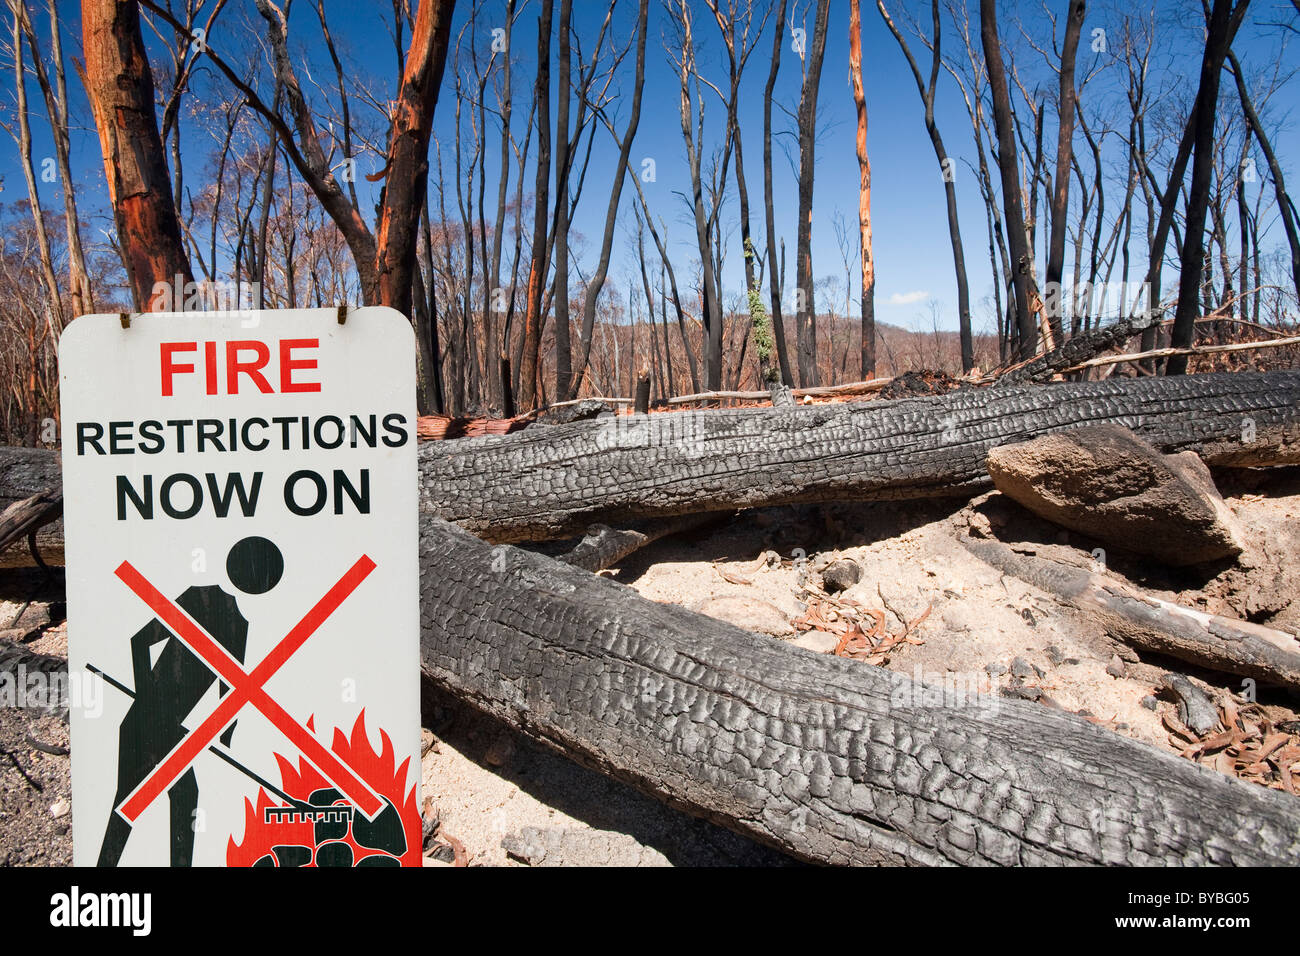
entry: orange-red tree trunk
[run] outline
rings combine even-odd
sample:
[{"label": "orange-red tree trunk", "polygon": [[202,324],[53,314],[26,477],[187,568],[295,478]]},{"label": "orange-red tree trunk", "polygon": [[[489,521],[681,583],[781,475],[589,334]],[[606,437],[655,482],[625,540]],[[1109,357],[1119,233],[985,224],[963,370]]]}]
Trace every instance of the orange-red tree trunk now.
[{"label": "orange-red tree trunk", "polygon": [[857,117],[856,150],[860,173],[859,221],[860,229],[861,279],[861,375],[864,380],[874,377],[876,364],[875,349],[874,296],[875,277],[872,245],[871,200],[871,171],[867,147],[867,130],[868,124],[862,68],[861,23],[860,0],[850,0],[850,72]]},{"label": "orange-red tree trunk", "polygon": [[[189,283],[192,275],[171,194],[170,182],[155,112],[154,86],[140,26],[139,11],[135,0],[83,0],[82,21],[86,87],[98,129],[118,237],[137,307],[148,310],[154,298],[154,285],[160,281]],[[184,295],[184,289],[176,289],[177,297]]]}]

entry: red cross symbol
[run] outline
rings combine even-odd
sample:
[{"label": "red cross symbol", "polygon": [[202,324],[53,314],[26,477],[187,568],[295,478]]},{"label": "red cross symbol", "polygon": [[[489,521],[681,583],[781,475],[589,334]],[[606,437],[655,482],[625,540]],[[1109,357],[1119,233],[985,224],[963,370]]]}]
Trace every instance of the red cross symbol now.
[{"label": "red cross symbol", "polygon": [[184,611],[166,597],[126,560],[116,570],[116,574],[158,617],[181,642],[209,666],[230,688],[209,716],[181,742],[123,802],[117,812],[134,824],[145,809],[190,767],[192,763],[231,722],[246,704],[250,704],[270,720],[326,778],[336,785],[368,818],[373,818],[383,807],[382,801],[356,773],[295,720],[263,690],[266,683],[377,566],[364,554],[258,665],[250,672],[245,672],[239,662]]}]

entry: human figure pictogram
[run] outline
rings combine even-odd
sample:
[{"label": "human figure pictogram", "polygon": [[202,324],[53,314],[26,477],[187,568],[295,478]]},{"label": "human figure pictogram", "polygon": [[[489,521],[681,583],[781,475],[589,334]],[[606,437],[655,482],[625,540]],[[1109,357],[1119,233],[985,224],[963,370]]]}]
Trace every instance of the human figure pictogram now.
[{"label": "human figure pictogram", "polygon": [[[229,691],[227,685],[156,617],[131,637],[131,649],[135,696],[119,728],[118,787],[99,855],[99,866],[117,866],[133,827],[116,809],[187,736],[182,722],[216,681],[222,697]],[[175,602],[241,664],[244,660],[248,623],[241,613],[236,598],[217,585],[189,587]],[[276,586],[284,571],[283,557],[277,546],[266,538],[249,536],[234,544],[227,557],[226,570],[229,580],[239,591],[254,595],[266,593]],[[170,865],[189,866],[193,860],[195,815],[199,794],[195,772],[191,767],[167,789],[170,812]],[[236,726],[233,721],[219,739],[229,747]],[[165,645],[151,664],[151,648],[161,643]]]}]

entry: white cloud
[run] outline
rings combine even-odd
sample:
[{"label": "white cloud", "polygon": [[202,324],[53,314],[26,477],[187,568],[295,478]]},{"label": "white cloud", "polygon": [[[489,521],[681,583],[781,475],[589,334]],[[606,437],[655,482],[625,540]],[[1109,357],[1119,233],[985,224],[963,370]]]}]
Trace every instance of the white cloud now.
[{"label": "white cloud", "polygon": [[893,305],[906,305],[918,302],[929,298],[929,291],[919,290],[903,293],[895,293],[890,296],[888,300],[888,304]]}]

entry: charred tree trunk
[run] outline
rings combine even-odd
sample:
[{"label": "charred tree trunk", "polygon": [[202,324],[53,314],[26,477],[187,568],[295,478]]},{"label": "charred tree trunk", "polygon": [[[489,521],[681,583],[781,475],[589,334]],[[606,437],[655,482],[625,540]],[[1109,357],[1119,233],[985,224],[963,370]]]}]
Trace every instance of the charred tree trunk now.
[{"label": "charred tree trunk", "polygon": [[[527,428],[514,434],[424,444],[420,450],[421,508],[495,542],[540,541],[580,536],[596,522],[623,529],[648,519],[796,503],[973,495],[990,487],[984,461],[990,448],[1081,425],[1110,421],[1129,427],[1165,453],[1194,450],[1213,467],[1260,466],[1300,463],[1300,371],[1260,373],[1219,373],[1170,379],[1159,377],[960,391],[944,396],[897,401],[682,412]],[[40,449],[0,448],[0,506],[60,487],[57,453]],[[1253,441],[1242,439],[1245,420],[1255,423]]]},{"label": "charred tree trunk", "polygon": [[818,385],[816,310],[811,245],[815,156],[817,102],[828,27],[829,0],[818,0],[807,66],[802,87],[798,115],[799,153],[797,244],[796,261],[796,313],[798,362],[800,385],[806,387]]},{"label": "charred tree trunk", "polygon": [[[624,527],[639,520],[690,513],[807,502],[973,494],[989,484],[983,460],[991,447],[1090,422],[1115,421],[1134,430],[1165,451],[1195,449],[1210,465],[1273,464],[1300,461],[1300,372],[1201,375],[1175,380],[1149,378],[961,391],[935,398],[768,409],[715,410],[575,423],[491,438],[432,443],[421,448],[421,507],[493,541],[541,540],[582,534],[593,522]],[[1255,421],[1255,441],[1243,442],[1244,418]]]},{"label": "charred tree trunk", "polygon": [[1214,616],[1144,594],[1112,578],[1043,558],[1022,554],[997,541],[964,539],[960,542],[976,556],[1000,570],[1044,590],[1076,608],[1097,615],[1112,636],[1143,651],[1163,655],[1214,671],[1255,679],[1300,695],[1300,644],[1294,636],[1250,622]]},{"label": "charred tree trunk", "polygon": [[678,64],[680,90],[679,103],[682,136],[686,148],[691,191],[690,201],[701,268],[701,311],[705,334],[703,347],[705,385],[708,390],[722,389],[723,357],[723,318],[718,286],[712,237],[711,220],[705,209],[702,165],[704,144],[703,99],[698,104],[698,121],[692,102],[691,84],[693,80],[699,90],[692,23],[690,9],[685,0],[677,0],[672,9],[681,40],[681,58]]},{"label": "charred tree trunk", "polygon": [[[1186,348],[1193,344],[1195,321],[1200,312],[1200,291],[1204,262],[1205,224],[1213,169],[1214,135],[1220,76],[1229,47],[1249,0],[1239,0],[1234,9],[1233,0],[1215,0],[1210,15],[1197,98],[1194,129],[1194,158],[1185,216],[1186,221],[1181,262],[1179,293],[1171,337],[1171,347]],[[1169,357],[1166,366],[1166,375],[1180,375],[1186,373],[1188,358],[1185,354]]]},{"label": "charred tree trunk", "polygon": [[573,373],[569,303],[569,273],[570,143],[571,65],[571,24],[572,0],[561,0],[559,17],[557,99],[554,165],[555,219],[553,246],[554,278],[554,324],[556,379],[555,400],[569,399]]},{"label": "charred tree trunk", "polygon": [[941,49],[942,33],[938,0],[932,0],[931,6],[933,37],[930,43],[932,59],[928,83],[924,81],[917,64],[905,40],[886,10],[883,0],[877,0],[877,9],[906,57],[924,106],[925,125],[938,161],[944,184],[949,234],[953,257],[958,298],[960,349],[963,372],[970,372],[974,364],[968,280],[964,262],[964,251],[960,231],[953,161],[948,155],[935,118],[935,99],[939,69],[942,62]]},{"label": "charred tree trunk", "polygon": [[1155,317],[1151,313],[1138,316],[1122,318],[1101,328],[1072,337],[1062,345],[999,377],[997,381],[997,386],[1035,382],[1048,382],[1054,376],[1083,362],[1108,349],[1121,346],[1132,336],[1143,332],[1156,324]]},{"label": "charred tree trunk", "polygon": [[[499,106],[501,133],[495,221],[487,286],[485,293],[485,327],[487,336],[488,388],[485,398],[490,407],[498,407],[504,396],[503,384],[499,379],[501,367],[499,361],[502,349],[508,348],[508,327],[498,331],[493,313],[507,311],[502,301],[501,272],[502,249],[510,172],[511,121],[513,104],[511,41],[517,0],[507,0],[503,38],[505,46]],[[509,288],[509,297],[513,303],[515,289]]]},{"label": "charred tree trunk", "polygon": [[[575,375],[566,394],[557,394],[560,399],[576,399],[588,365],[593,340],[597,307],[608,274],[614,234],[624,181],[627,175],[636,175],[628,166],[631,148],[639,125],[644,85],[649,0],[641,0],[638,15],[636,62],[632,110],[624,135],[620,141],[620,149],[606,215],[598,265],[585,290],[579,359]],[[654,348],[654,322],[651,314],[651,347]],[[644,263],[642,255],[642,271],[644,279]]]},{"label": "charred tree trunk", "polygon": [[1001,53],[996,17],[996,0],[980,0],[981,37],[989,79],[997,138],[997,159],[1001,177],[1005,222],[1011,258],[1012,303],[1014,307],[1018,338],[1017,358],[1030,359],[1036,353],[1038,332],[1032,307],[1034,267],[1025,231],[1025,218],[1021,199],[1019,169],[1007,75]]},{"label": "charred tree trunk", "polygon": [[538,24],[537,67],[535,103],[538,138],[534,200],[534,223],[519,375],[518,403],[521,409],[531,410],[539,406],[538,387],[542,318],[542,301],[548,269],[547,252],[547,229],[549,205],[548,189],[551,146],[550,119],[550,50],[552,30],[553,0],[542,0]]},{"label": "charred tree trunk", "polygon": [[764,126],[763,139],[764,192],[767,257],[772,323],[781,381],[784,386],[793,387],[794,383],[788,353],[782,309],[782,272],[779,266],[774,212],[772,146],[772,102],[781,59],[786,20],[787,0],[778,0],[770,68],[765,88],[763,107]]},{"label": "charred tree trunk", "polygon": [[[1056,289],[1056,301],[1063,303],[1065,298],[1059,290],[1063,272],[1071,164],[1073,153],[1072,145],[1076,107],[1075,70],[1077,48],[1085,13],[1085,0],[1069,0],[1066,27],[1063,40],[1059,75],[1058,118],[1058,138],[1055,175],[1050,207],[1050,229],[1045,280],[1049,298]],[[1057,343],[1063,343],[1063,327],[1059,313],[1047,319],[1053,324]]]},{"label": "charred tree trunk", "polygon": [[1299,813],[1291,796],[1228,778],[1057,710],[1026,702],[981,697],[954,707],[943,689],[830,655],[815,655],[679,608],[644,600],[627,587],[525,551],[493,548],[456,527],[426,516],[421,525],[422,673],[425,679],[566,755],[671,803],[806,860],[847,864],[1276,864],[1300,862]]}]

